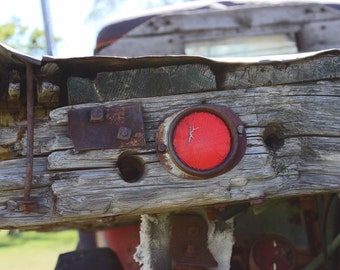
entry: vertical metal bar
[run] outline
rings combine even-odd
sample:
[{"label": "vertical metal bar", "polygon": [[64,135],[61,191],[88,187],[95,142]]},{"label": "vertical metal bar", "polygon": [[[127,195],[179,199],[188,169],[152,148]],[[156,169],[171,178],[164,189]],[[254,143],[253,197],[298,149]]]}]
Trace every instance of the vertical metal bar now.
[{"label": "vertical metal bar", "polygon": [[[24,198],[25,202],[29,202],[31,198],[30,197],[32,183],[33,175],[33,160],[34,138],[34,104],[33,81],[33,70],[31,65],[28,62],[26,65],[26,83],[27,89],[26,93],[27,97],[27,149],[26,158],[27,162],[26,173],[26,179],[24,191]],[[28,206],[24,208],[24,212],[29,212]]]},{"label": "vertical metal bar", "polygon": [[53,55],[54,47],[53,33],[52,26],[50,11],[50,9],[49,0],[41,0],[41,5],[43,18],[45,31],[46,43],[47,50],[47,54],[52,56]]}]

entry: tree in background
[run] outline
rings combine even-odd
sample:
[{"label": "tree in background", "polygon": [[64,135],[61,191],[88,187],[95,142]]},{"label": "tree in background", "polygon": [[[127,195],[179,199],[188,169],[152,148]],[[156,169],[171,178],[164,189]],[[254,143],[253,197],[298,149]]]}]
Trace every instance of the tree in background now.
[{"label": "tree in background", "polygon": [[[12,16],[11,21],[5,24],[0,25],[0,41],[11,47],[12,47],[22,52],[35,57],[39,57],[44,54],[46,54],[46,47],[45,34],[44,30],[36,28],[32,30],[25,26],[23,26],[20,19]],[[54,41],[57,42],[61,39],[58,38],[54,38]]]}]

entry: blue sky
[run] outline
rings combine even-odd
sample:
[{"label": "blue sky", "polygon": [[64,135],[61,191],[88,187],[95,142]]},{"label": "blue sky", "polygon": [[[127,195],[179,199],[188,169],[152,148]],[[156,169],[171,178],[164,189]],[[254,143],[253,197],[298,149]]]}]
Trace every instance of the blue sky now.
[{"label": "blue sky", "polygon": [[[54,36],[61,38],[61,42],[59,42],[54,54],[58,57],[73,57],[93,55],[97,34],[102,27],[116,18],[135,13],[140,9],[145,7],[140,3],[137,6],[135,0],[133,6],[133,0],[125,0],[116,12],[101,21],[89,21],[88,16],[92,9],[94,0],[49,0],[52,27]],[[23,25],[33,28],[38,28],[43,29],[43,21],[40,0],[8,0],[1,6],[0,13],[0,25],[10,21],[11,17],[16,17],[20,19]]]},{"label": "blue sky", "polygon": [[[124,17],[133,15],[146,8],[147,4],[159,5],[162,1],[160,0],[121,0],[121,3],[115,12],[101,20],[95,21],[89,21],[88,16],[92,9],[94,0],[49,0],[52,26],[54,36],[61,38],[61,42],[59,42],[54,55],[58,57],[73,57],[93,55],[97,34],[101,28],[111,21]],[[42,0],[2,0],[2,5],[0,11],[0,25],[10,21],[11,17],[17,17],[21,20],[22,24],[32,28],[38,28],[43,29],[43,24],[42,13],[40,4]],[[340,0],[319,0],[319,2],[328,2],[339,3]],[[174,2],[180,2],[180,0],[174,0]],[[298,0],[301,1],[311,1],[309,0]]]},{"label": "blue sky", "polygon": [[[76,57],[93,55],[97,35],[101,28],[110,22],[124,17],[131,16],[141,11],[147,7],[147,3],[150,4],[159,5],[162,1],[158,0],[121,0],[119,5],[115,11],[111,15],[96,21],[87,19],[93,7],[94,0],[49,0],[52,27],[54,36],[61,38],[54,52],[54,56],[59,57]],[[34,28],[44,29],[41,5],[41,0],[1,0],[6,3],[1,6],[0,13],[0,25],[10,21],[11,17],[16,17],[20,19],[23,25]],[[176,2],[180,2],[180,0],[173,0]]]},{"label": "blue sky", "polygon": [[[53,32],[54,36],[60,37],[62,39],[55,51],[56,56],[61,57],[92,55],[97,32],[99,26],[89,23],[86,19],[91,10],[93,4],[93,0],[50,0],[50,9]],[[33,28],[38,28],[43,29],[43,24],[42,13],[40,4],[40,0],[11,0],[1,7],[0,12],[0,23],[2,24],[10,21],[11,17],[16,17],[20,19],[23,25]]]}]

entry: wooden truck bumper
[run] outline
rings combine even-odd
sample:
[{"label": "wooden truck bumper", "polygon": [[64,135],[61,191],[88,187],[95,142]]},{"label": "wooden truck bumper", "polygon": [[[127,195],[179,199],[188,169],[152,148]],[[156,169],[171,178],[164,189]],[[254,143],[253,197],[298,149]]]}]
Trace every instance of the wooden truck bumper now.
[{"label": "wooden truck bumper", "polygon": [[[317,194],[332,194],[340,191],[339,169],[340,159],[340,125],[339,50],[329,50],[306,55],[298,55],[288,59],[280,59],[243,62],[220,62],[205,58],[185,56],[128,58],[92,57],[63,59],[53,58],[44,58],[40,62],[4,47],[0,47],[2,88],[1,97],[0,139],[1,151],[0,174],[0,225],[1,229],[45,230],[58,228],[103,229],[136,222],[141,214],[149,223],[151,215],[160,215],[172,212],[189,212],[204,209],[216,209],[237,204],[255,205],[276,199],[311,196]],[[230,108],[242,121],[247,139],[245,154],[237,165],[229,171],[212,178],[197,180],[179,177],[171,173],[160,162],[155,144],[158,128],[166,118],[184,109],[203,104],[213,104]],[[107,129],[120,143],[97,146],[102,129],[98,128],[92,133],[86,133],[91,148],[76,148],[78,138],[72,138],[73,127],[69,122],[69,112],[100,107],[107,113],[112,107],[135,105],[139,105],[139,129],[121,113],[114,113],[109,117],[112,129]],[[102,118],[89,110],[88,120],[78,119],[95,125]],[[131,169],[138,174],[129,182],[121,176]],[[7,86],[16,82],[20,90],[16,92]],[[78,122],[75,129],[80,129],[84,123]]]}]

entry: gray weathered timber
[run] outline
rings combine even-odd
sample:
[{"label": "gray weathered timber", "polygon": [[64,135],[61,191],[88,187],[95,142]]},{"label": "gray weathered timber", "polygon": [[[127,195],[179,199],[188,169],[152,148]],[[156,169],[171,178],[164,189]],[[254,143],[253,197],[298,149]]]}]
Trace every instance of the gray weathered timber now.
[{"label": "gray weathered timber", "polygon": [[[35,155],[32,197],[39,207],[28,216],[18,210],[18,201],[22,198],[25,175],[25,158],[0,161],[0,208],[1,228],[48,229],[59,227],[104,227],[101,217],[116,216],[117,220],[113,225],[140,214],[157,213],[187,209],[228,202],[232,203],[260,198],[266,199],[280,197],[340,191],[340,79],[331,79],[304,83],[274,86],[253,87],[157,97],[139,98],[102,103],[85,104],[62,107],[51,111],[49,119],[39,119],[35,126]],[[234,169],[218,177],[206,180],[189,180],[176,177],[168,173],[160,163],[154,149],[154,142],[157,129],[164,118],[181,109],[203,103],[213,103],[227,106],[237,113],[245,124],[248,139],[246,155]],[[67,131],[67,111],[72,108],[119,105],[137,103],[142,104],[147,144],[146,148],[75,152]],[[142,178],[134,183],[125,182],[121,177],[116,165],[118,156],[126,150],[131,150],[145,162],[145,170]],[[20,134],[15,141],[3,138],[1,142],[8,145],[20,154],[24,154],[26,150],[25,139],[22,129],[23,123],[18,123],[12,127],[8,127],[3,134]],[[275,142],[267,140],[269,135],[275,135],[285,141],[281,148],[275,147]]]},{"label": "gray weathered timber", "polygon": [[128,32],[124,37],[119,39],[114,43],[101,49],[97,55],[133,56],[150,55],[177,55],[186,54],[186,43],[207,41],[211,43],[234,37],[243,37],[280,34],[292,34],[297,36],[297,46],[300,52],[305,52],[339,47],[340,35],[334,35],[334,29],[338,29],[340,21],[339,10],[333,9],[329,6],[313,3],[282,3],[278,5],[265,3],[257,4],[255,0],[253,5],[249,6],[240,5],[223,9],[209,10],[200,10],[193,12],[182,12],[172,13],[156,16]]},{"label": "gray weathered timber", "polygon": [[[161,33],[171,33],[181,31],[192,31],[203,30],[208,31],[212,29],[225,28],[223,27],[238,28],[240,27],[249,28],[254,26],[280,24],[284,23],[288,24],[297,23],[306,23],[317,20],[334,20],[339,19],[337,12],[329,7],[320,4],[286,3],[280,6],[267,4],[249,6],[247,7],[239,6],[231,7],[227,9],[207,12],[203,10],[189,13],[185,12],[177,14],[167,14],[155,17],[148,21],[144,27],[140,26],[135,28],[128,35],[153,35]],[[188,15],[197,18],[191,20],[185,19]]]},{"label": "gray weathered timber", "polygon": [[316,77],[320,80],[338,78],[340,71],[340,56],[335,56],[324,54],[323,62],[318,60],[320,59],[313,57],[305,58],[304,60],[300,59],[296,59],[288,62],[282,61],[266,61],[264,56],[260,63],[239,65],[234,65],[226,68],[228,76],[223,77],[222,83],[218,83],[218,86],[224,89],[247,88],[255,86],[267,86],[303,82],[314,81]]},{"label": "gray weathered timber", "polygon": [[[68,87],[67,92],[69,104],[75,104],[95,102],[101,102],[142,97],[163,96],[211,91],[215,89],[233,89],[290,84],[319,80],[338,79],[340,71],[339,51],[335,49],[312,53],[298,54],[287,56],[272,56],[248,58],[230,58],[219,61],[214,61],[208,58],[187,56],[171,57],[110,58],[101,58],[59,59],[45,59],[45,68],[58,64],[60,71],[69,76],[67,81]],[[144,67],[149,63],[148,69]],[[103,73],[102,69],[107,69]]]}]

